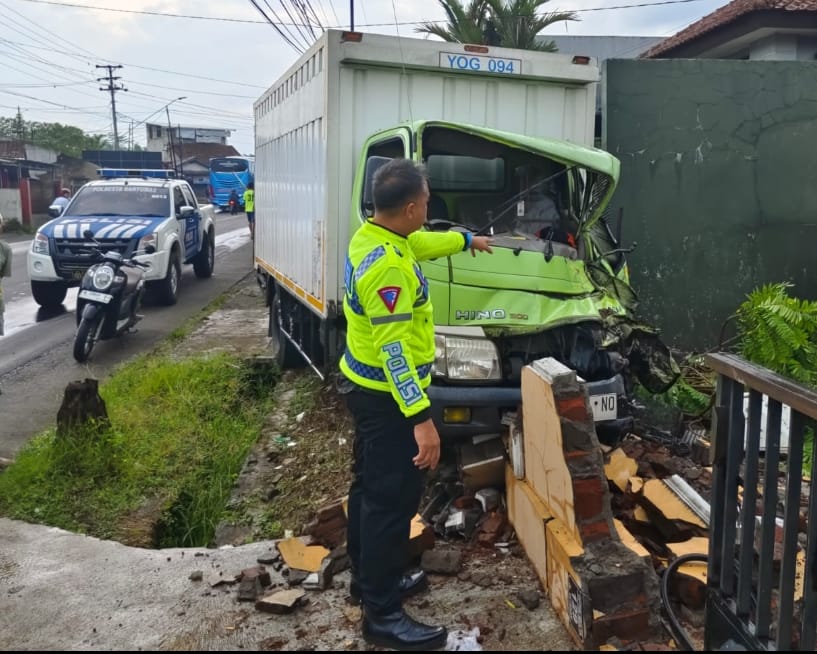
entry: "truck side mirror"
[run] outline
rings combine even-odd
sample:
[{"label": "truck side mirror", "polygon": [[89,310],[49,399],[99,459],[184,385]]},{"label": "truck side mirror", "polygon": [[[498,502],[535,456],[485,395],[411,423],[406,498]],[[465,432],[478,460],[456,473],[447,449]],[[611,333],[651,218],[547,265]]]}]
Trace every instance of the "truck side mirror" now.
[{"label": "truck side mirror", "polygon": [[373,178],[378,169],[390,161],[391,158],[376,156],[372,156],[367,159],[365,169],[365,174],[363,191],[362,206],[365,216],[370,217],[374,215],[373,188]]},{"label": "truck side mirror", "polygon": [[53,205],[48,207],[48,213],[51,218],[56,218],[60,216],[62,212],[62,208],[58,205]]},{"label": "truck side mirror", "polygon": [[187,205],[180,207],[178,214],[178,218],[187,218],[195,213],[194,207]]}]

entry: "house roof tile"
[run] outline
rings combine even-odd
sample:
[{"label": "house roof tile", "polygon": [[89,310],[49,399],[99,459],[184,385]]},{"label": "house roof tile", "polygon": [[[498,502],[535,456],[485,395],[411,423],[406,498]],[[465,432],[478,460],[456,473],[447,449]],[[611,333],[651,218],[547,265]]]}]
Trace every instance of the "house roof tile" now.
[{"label": "house roof tile", "polygon": [[817,0],[733,0],[672,36],[660,42],[642,54],[640,58],[658,58],[663,54],[679,46],[694,40],[709,32],[732,22],[746,14],[758,11],[817,11]]}]

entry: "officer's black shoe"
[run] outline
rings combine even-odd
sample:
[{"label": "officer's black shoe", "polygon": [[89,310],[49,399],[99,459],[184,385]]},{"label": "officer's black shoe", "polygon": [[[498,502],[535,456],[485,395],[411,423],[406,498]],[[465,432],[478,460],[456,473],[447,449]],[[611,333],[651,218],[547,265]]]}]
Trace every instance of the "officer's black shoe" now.
[{"label": "officer's black shoe", "polygon": [[385,615],[377,615],[365,613],[363,619],[363,637],[366,642],[373,645],[403,651],[426,651],[441,648],[447,643],[447,628],[440,626],[432,626],[421,623],[408,616],[403,610]]},{"label": "officer's black shoe", "polygon": [[[428,588],[428,580],[425,572],[421,570],[413,573],[404,575],[399,582],[399,586],[401,599],[405,599],[421,592]],[[349,593],[353,602],[358,603],[362,600],[362,595],[358,581],[353,577],[350,583],[349,589]]]}]

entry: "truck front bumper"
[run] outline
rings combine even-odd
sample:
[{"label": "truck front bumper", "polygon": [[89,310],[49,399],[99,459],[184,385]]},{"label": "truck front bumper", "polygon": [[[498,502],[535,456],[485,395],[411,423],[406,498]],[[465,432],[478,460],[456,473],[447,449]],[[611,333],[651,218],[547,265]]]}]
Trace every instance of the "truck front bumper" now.
[{"label": "truck front bumper", "polygon": [[[502,417],[505,412],[518,410],[522,401],[520,387],[509,387],[441,386],[432,383],[426,390],[431,403],[432,417],[442,440],[454,440],[486,434],[499,434],[503,432]],[[618,375],[610,379],[584,383],[590,397],[614,394],[618,396],[617,418],[596,421],[596,429],[601,441],[610,444],[616,442],[633,428],[634,420],[632,416],[626,415],[625,390],[622,376]]]},{"label": "truck front bumper", "polygon": [[[521,400],[521,389],[517,387],[502,387],[444,386],[432,384],[426,390],[431,403],[432,416],[441,438],[450,440],[471,437],[483,434],[499,434],[502,430],[501,419],[504,412],[518,410]],[[463,409],[467,410],[467,422],[463,417]],[[453,422],[455,418],[462,421]]]}]

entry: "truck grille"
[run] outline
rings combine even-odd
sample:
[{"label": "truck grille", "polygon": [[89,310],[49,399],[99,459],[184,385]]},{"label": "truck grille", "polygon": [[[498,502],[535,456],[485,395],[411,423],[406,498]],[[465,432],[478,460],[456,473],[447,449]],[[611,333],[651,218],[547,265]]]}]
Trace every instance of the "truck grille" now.
[{"label": "truck grille", "polygon": [[[94,256],[81,251],[88,248],[88,242],[83,239],[54,239],[54,261],[57,274],[64,278],[71,280],[80,280],[85,272],[94,262]],[[101,251],[115,251],[128,258],[137,247],[137,239],[98,239]]]}]

